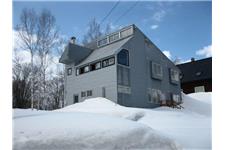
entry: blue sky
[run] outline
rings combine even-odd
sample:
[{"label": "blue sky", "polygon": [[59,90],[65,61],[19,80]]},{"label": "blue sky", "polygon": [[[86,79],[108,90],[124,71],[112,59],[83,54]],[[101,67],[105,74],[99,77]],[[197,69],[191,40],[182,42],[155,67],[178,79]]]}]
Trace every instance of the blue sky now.
[{"label": "blue sky", "polygon": [[[212,35],[212,16],[211,14],[212,10],[211,1],[193,2],[144,2],[121,2],[121,0],[117,6],[109,16],[102,24],[103,28],[106,24],[110,24],[114,30],[130,24],[136,24],[149,38],[152,41],[163,51],[169,51],[171,59],[180,58],[184,61],[194,57],[198,59],[210,56],[209,51],[211,51]],[[78,38],[78,42],[81,42],[84,34],[87,29],[87,24],[92,18],[96,18],[100,22],[104,18],[111,8],[115,5],[116,1],[106,2],[33,2],[17,2],[13,1],[13,26],[19,23],[19,16],[23,8],[33,8],[38,11],[42,10],[44,8],[49,9],[56,18],[59,28],[60,26],[61,34],[67,37],[75,36]],[[131,8],[122,18],[118,19],[121,15],[131,7],[136,3],[135,7]]]}]

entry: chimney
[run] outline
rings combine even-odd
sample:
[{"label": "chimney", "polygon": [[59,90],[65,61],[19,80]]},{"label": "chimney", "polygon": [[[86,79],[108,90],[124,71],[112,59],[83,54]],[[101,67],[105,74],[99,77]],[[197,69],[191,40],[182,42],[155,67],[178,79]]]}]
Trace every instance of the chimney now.
[{"label": "chimney", "polygon": [[195,60],[196,59],[192,57],[191,60],[191,62],[194,62]]},{"label": "chimney", "polygon": [[75,44],[76,39],[77,38],[73,36],[73,37],[70,38],[70,42],[71,44]]}]

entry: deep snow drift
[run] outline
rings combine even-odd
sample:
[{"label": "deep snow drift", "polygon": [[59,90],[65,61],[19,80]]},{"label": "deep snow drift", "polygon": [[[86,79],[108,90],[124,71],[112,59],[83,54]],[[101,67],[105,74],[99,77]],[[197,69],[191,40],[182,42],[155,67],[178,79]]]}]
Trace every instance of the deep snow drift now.
[{"label": "deep snow drift", "polygon": [[105,149],[109,150],[114,149],[163,149],[168,150],[177,149],[177,147],[172,140],[161,135],[156,132],[149,127],[145,125],[124,119],[115,117],[109,117],[104,115],[87,113],[69,113],[54,112],[43,115],[30,117],[28,117],[14,119],[14,127],[13,146],[15,150],[32,150],[30,149],[47,150],[52,149],[57,150],[61,150],[63,149],[68,150],[77,149],[75,150],[84,149]]},{"label": "deep snow drift", "polygon": [[61,112],[85,112],[94,113],[103,114],[111,116],[119,117],[131,120],[136,121],[143,117],[145,114],[145,112],[143,110],[135,108],[127,107],[122,106],[115,103],[105,98],[99,97],[95,98],[91,98],[79,103],[65,107],[61,109],[56,110],[56,111]]},{"label": "deep snow drift", "polygon": [[[104,98],[96,98],[88,99],[83,102],[79,103],[54,111],[36,111],[16,109],[14,111],[14,126],[13,143],[14,149],[22,150],[31,149],[100,149],[181,149],[182,146],[185,149],[211,149],[211,103],[209,97],[211,97],[211,93],[207,93],[207,97],[203,92],[198,94],[183,95],[183,102],[184,109],[175,109],[164,107],[153,109],[145,109],[125,107],[114,103],[111,101]],[[208,98],[207,103],[201,98]],[[192,98],[196,96],[199,100]]]}]

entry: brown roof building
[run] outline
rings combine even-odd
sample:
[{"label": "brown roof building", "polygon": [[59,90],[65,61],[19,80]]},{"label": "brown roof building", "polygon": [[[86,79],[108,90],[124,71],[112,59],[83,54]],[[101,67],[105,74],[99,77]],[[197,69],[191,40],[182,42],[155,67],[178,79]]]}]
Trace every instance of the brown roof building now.
[{"label": "brown roof building", "polygon": [[203,59],[199,60],[194,60],[193,58],[191,62],[190,62],[177,65],[177,66],[181,71],[181,87],[184,93],[189,94],[187,93],[204,92],[211,92],[212,90],[212,57]]}]

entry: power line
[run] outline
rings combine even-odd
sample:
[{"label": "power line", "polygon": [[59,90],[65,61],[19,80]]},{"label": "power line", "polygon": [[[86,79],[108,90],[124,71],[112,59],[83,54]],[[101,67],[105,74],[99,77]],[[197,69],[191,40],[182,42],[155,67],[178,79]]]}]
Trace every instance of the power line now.
[{"label": "power line", "polygon": [[132,6],[128,8],[117,20],[116,19],[114,23],[116,23],[124,16],[135,7],[140,0],[136,1],[133,5],[130,5]]},{"label": "power line", "polygon": [[107,18],[118,5],[120,1],[121,0],[118,0],[108,13],[102,20],[100,23],[100,26]]}]

